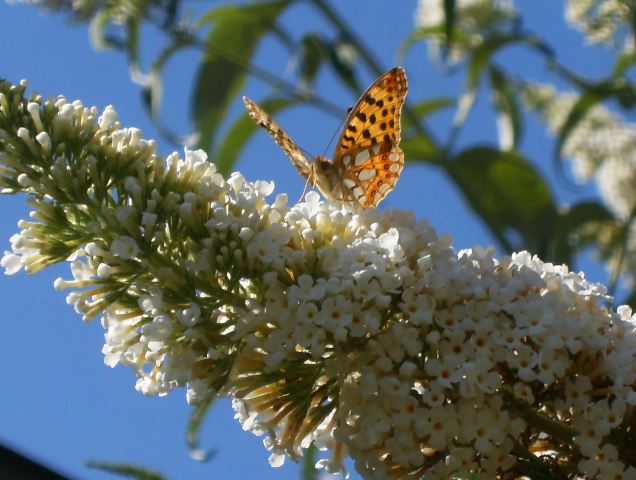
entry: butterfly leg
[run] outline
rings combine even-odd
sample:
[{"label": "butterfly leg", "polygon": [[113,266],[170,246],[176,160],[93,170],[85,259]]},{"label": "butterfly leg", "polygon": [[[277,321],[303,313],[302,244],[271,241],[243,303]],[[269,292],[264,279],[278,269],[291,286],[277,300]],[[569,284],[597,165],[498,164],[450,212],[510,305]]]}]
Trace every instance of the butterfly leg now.
[{"label": "butterfly leg", "polygon": [[[303,191],[300,197],[296,203],[297,204],[304,200],[304,198],[307,192],[308,186],[311,180],[310,181],[310,177],[307,177],[304,187]],[[312,188],[315,187],[315,182],[313,182]]]}]

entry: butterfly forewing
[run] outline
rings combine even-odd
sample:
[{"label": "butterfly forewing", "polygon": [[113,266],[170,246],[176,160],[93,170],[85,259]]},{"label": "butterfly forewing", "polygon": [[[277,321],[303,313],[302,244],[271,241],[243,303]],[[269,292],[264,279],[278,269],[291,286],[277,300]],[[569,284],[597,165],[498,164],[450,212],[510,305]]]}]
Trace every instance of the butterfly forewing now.
[{"label": "butterfly forewing", "polygon": [[306,179],[311,175],[310,163],[299,147],[296,144],[276,121],[260,107],[256,103],[244,96],[243,100],[249,115],[258,125],[264,128],[289,158],[294,166]]},{"label": "butterfly forewing", "polygon": [[403,154],[398,145],[400,140],[400,115],[407,91],[407,82],[404,70],[399,66],[380,76],[361,97],[350,113],[339,139],[334,155],[334,168],[342,173],[342,183],[346,198],[357,201],[362,207],[376,206],[394,187],[403,167],[404,161]]}]

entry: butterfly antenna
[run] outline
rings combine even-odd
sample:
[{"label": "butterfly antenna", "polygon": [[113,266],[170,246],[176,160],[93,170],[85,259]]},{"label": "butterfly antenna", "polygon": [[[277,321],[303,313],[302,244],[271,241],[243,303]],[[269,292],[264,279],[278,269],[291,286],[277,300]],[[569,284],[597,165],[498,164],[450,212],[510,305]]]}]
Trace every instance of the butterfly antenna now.
[{"label": "butterfly antenna", "polygon": [[338,127],[334,132],[331,137],[323,152],[322,156],[325,157],[327,154],[337,135],[341,132],[345,125],[348,119],[349,115],[353,109],[353,106],[349,106],[347,109],[347,114],[344,118],[340,123]]},{"label": "butterfly antenna", "polygon": [[298,145],[298,149],[309,159],[310,159],[314,156],[310,152],[303,148],[299,146]]}]

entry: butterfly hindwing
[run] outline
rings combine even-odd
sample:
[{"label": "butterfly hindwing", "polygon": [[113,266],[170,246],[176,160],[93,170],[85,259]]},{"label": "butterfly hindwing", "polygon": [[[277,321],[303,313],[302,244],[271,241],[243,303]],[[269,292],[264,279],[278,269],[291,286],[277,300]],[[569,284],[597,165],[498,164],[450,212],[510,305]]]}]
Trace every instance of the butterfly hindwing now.
[{"label": "butterfly hindwing", "polygon": [[371,147],[351,151],[342,158],[346,165],[343,175],[343,186],[350,191],[348,197],[355,200],[364,208],[375,206],[394,188],[404,165],[404,156],[402,150],[393,142],[384,141]]}]

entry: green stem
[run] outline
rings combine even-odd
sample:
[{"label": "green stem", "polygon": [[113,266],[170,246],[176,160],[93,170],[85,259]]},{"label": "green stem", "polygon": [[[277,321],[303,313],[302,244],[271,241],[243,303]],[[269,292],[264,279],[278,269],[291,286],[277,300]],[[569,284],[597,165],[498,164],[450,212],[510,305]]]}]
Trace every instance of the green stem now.
[{"label": "green stem", "polygon": [[522,415],[524,419],[533,430],[539,430],[548,434],[556,439],[565,443],[569,443],[572,442],[572,438],[578,433],[575,429],[553,420],[547,416],[530,409],[522,411]]}]

